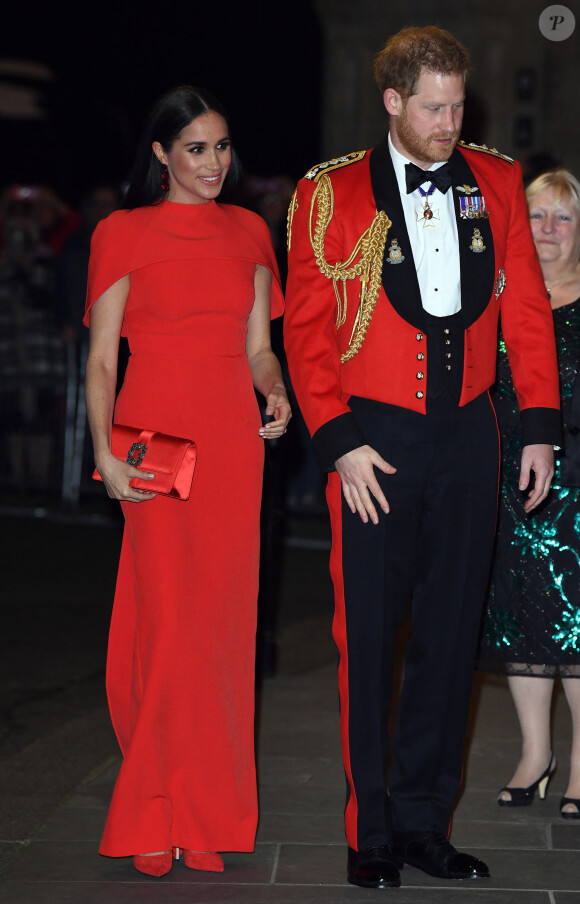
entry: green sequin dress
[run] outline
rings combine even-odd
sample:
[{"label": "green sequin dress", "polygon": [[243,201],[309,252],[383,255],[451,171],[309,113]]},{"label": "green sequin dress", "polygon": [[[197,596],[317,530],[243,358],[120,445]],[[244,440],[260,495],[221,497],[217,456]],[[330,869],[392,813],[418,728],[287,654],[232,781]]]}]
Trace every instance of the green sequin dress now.
[{"label": "green sequin dress", "polygon": [[[497,379],[492,396],[496,410],[502,441],[502,465],[496,548],[487,606],[483,621],[478,667],[484,670],[524,675],[580,677],[580,488],[561,486],[558,465],[549,498],[530,516],[523,510],[526,495],[518,492],[521,446],[518,408],[504,343],[500,338]],[[553,310],[563,406],[571,398],[577,374],[580,369],[580,300]]]}]

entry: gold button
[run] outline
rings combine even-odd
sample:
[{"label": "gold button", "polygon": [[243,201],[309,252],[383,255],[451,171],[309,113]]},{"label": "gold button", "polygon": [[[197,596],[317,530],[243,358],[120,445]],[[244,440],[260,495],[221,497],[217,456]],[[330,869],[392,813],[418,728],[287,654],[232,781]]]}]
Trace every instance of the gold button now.
[{"label": "gold button", "polygon": [[424,393],[421,391],[417,391],[416,394],[416,398],[421,399],[424,397]]},{"label": "gold button", "polygon": [[446,341],[445,339],[445,345],[449,345],[451,344],[451,340],[447,339]]},{"label": "gold button", "polygon": [[419,360],[423,360],[425,356],[424,357],[424,353],[418,353],[417,355],[417,359]]},{"label": "gold button", "polygon": [[451,365],[447,364],[449,365],[446,365],[446,368],[449,372],[451,369]]},{"label": "gold button", "polygon": [[446,334],[449,334],[450,331],[449,328],[444,328],[443,332]]},{"label": "gold button", "polygon": [[446,354],[446,358],[449,359],[452,357],[451,353],[449,352],[447,353]]},{"label": "gold button", "polygon": [[422,380],[424,377],[424,373],[420,371],[418,373],[417,371],[416,377],[418,380]]},{"label": "gold button", "polygon": [[418,332],[416,335],[416,340],[419,341],[423,340],[424,337],[422,333]]}]

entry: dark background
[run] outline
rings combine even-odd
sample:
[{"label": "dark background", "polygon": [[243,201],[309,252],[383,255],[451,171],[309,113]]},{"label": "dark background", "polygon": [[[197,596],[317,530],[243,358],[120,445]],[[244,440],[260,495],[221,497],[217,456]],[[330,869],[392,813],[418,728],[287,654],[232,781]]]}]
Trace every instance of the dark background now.
[{"label": "dark background", "polygon": [[23,120],[0,118],[0,144],[2,148],[0,187],[16,182],[49,184],[68,202],[75,203],[85,187],[101,180],[123,181],[130,167],[140,126],[148,109],[160,93],[179,84],[193,84],[214,91],[229,112],[231,133],[246,170],[259,175],[287,174],[297,180],[318,158],[320,107],[321,37],[312,0],[294,0],[287,4],[272,0],[160,3],[150,6],[134,3],[67,4],[11,3],[0,36],[0,61],[23,60],[45,64],[54,73],[50,83],[0,72],[0,82],[22,85],[37,90],[45,119]]}]

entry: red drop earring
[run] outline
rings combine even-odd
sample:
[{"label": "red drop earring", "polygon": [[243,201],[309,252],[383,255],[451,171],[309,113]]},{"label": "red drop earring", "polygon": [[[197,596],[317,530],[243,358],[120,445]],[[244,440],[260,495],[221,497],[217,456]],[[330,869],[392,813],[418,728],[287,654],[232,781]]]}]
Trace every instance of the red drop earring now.
[{"label": "red drop earring", "polygon": [[170,187],[169,183],[169,179],[168,168],[166,164],[162,164],[161,183],[161,188],[163,192],[167,193]]}]

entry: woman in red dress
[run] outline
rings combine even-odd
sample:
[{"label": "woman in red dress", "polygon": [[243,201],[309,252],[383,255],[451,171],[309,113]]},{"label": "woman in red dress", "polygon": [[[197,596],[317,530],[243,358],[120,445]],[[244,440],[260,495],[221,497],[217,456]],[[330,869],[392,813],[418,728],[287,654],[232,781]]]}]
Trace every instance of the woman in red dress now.
[{"label": "woman in red dress", "polygon": [[[126,198],[127,209],[117,211],[99,224],[92,239],[86,323],[90,323],[90,350],[87,368],[87,404],[96,464],[110,497],[121,500],[125,527],[109,641],[107,688],[112,720],[124,756],[99,852],[114,857],[133,855],[136,869],[156,877],[170,871],[175,852],[182,849],[187,867],[223,871],[219,850],[253,851],[258,819],[254,755],[254,657],[259,554],[259,519],[264,439],[282,436],[291,414],[278,362],[270,347],[270,317],[282,314],[283,300],[269,230],[260,217],[240,207],[215,202],[237,166],[223,111],[214,97],[187,86],[166,94],[151,112]],[[130,479],[144,474],[110,452],[111,422],[194,439],[199,452],[190,498],[183,501],[156,494],[154,478],[149,492],[131,488]],[[119,336],[127,335],[131,354],[122,389],[114,404]],[[269,423],[262,425],[253,387],[265,395]]]}]

